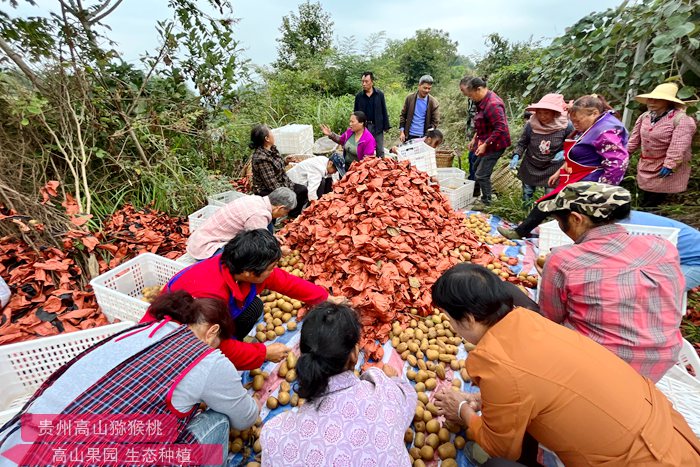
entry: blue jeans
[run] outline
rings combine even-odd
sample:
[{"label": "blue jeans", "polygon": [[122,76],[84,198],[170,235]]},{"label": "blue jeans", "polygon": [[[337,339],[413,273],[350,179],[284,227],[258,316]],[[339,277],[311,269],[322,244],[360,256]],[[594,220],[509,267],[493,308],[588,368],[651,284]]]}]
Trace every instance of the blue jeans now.
[{"label": "blue jeans", "polygon": [[471,151],[469,151],[468,156],[469,167],[469,171],[468,180],[470,180],[475,181],[475,177],[476,163],[477,156]]},{"label": "blue jeans", "polygon": [[681,265],[681,269],[683,274],[685,278],[686,283],[685,290],[687,291],[699,286],[700,286],[700,266]]},{"label": "blue jeans", "polygon": [[200,444],[217,444],[222,446],[223,450],[222,466],[227,465],[229,433],[229,421],[227,416],[212,410],[206,410],[193,418],[187,426],[189,431]]}]

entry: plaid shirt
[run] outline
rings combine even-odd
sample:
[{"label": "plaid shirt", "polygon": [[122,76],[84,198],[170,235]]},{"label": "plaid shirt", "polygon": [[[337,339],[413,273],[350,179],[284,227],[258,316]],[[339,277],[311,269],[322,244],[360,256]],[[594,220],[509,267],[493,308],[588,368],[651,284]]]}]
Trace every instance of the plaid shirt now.
[{"label": "plaid shirt", "polygon": [[294,183],[290,180],[285,171],[285,164],[284,160],[275,146],[267,150],[261,147],[256,149],[252,156],[253,190],[255,194],[263,196],[267,195],[276,189],[282,187],[293,189]]},{"label": "plaid shirt", "polygon": [[681,344],[680,324],[682,316],[681,303],[684,284],[677,251],[670,242],[652,235],[636,236],[629,235],[624,227],[615,224],[592,228],[574,245],[555,249],[546,262],[541,283],[540,309],[545,316],[585,335],[607,348],[629,363],[642,375],[657,381],[676,363]]},{"label": "plaid shirt", "polygon": [[[637,182],[640,188],[646,191],[661,193],[677,193],[686,191],[691,173],[692,143],[693,136],[696,131],[696,122],[692,117],[682,114],[680,110],[675,109],[663,116],[658,122],[651,124],[651,114],[646,112],[640,116],[635,125],[629,140],[628,149],[630,154],[640,148],[642,153],[637,166]],[[669,177],[659,178],[659,172],[663,166],[674,171]]]},{"label": "plaid shirt", "polygon": [[484,98],[476,104],[477,112],[473,120],[476,131],[476,137],[479,144],[486,142],[488,146],[487,153],[491,153],[505,149],[511,145],[511,141],[504,103],[501,98],[492,91],[489,91]]},{"label": "plaid shirt", "polygon": [[[215,351],[199,339],[184,325],[146,349],[128,358],[102,376],[61,411],[61,415],[99,414],[150,416],[168,414],[176,415],[161,427],[163,432],[177,433],[179,437],[174,442],[180,444],[195,444],[197,440],[188,430],[187,425],[197,413],[198,405],[194,405],[188,413],[181,413],[174,408],[171,400],[172,390],[186,374],[204,357]],[[34,465],[38,459],[51,458],[56,443],[77,443],[69,429],[67,433],[39,434],[32,447],[21,465]],[[48,378],[29,401],[34,402],[79,360],[88,354],[111,342],[138,332],[150,332],[148,327],[140,326],[115,335],[86,350],[64,365]],[[96,443],[101,447],[118,447],[122,444],[102,440],[102,435],[92,432],[80,438],[80,443]],[[149,437],[144,433],[143,443],[149,443]],[[28,413],[29,402],[20,413]],[[80,465],[90,465],[94,463],[87,461]]]}]

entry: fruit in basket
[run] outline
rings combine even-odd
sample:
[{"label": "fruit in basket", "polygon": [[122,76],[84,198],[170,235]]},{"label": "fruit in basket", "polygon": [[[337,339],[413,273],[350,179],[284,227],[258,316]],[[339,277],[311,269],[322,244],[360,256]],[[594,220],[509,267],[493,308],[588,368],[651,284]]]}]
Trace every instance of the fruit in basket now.
[{"label": "fruit in basket", "polygon": [[142,300],[151,304],[155,299],[160,294],[164,287],[164,285],[156,285],[152,286],[144,287],[141,292],[142,294]]}]

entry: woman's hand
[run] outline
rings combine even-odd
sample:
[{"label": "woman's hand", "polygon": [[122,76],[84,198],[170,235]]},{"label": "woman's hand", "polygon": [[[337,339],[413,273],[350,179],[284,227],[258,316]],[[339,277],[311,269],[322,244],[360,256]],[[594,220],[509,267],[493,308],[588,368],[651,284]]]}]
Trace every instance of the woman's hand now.
[{"label": "woman's hand", "polygon": [[400,133],[400,137],[399,135],[400,140],[402,143],[406,141],[406,136],[404,131],[402,130]]},{"label": "woman's hand", "polygon": [[325,136],[330,136],[330,135],[332,132],[328,126],[324,124],[322,124],[321,123],[320,128],[322,132]]},{"label": "woman's hand", "polygon": [[291,349],[285,345],[280,343],[274,343],[266,346],[266,360],[273,362],[278,362],[285,358]]},{"label": "woman's hand", "polygon": [[348,299],[346,297],[340,296],[334,296],[329,294],[327,300],[332,303],[338,305],[348,305],[349,303]]},{"label": "woman's hand", "polygon": [[560,176],[560,172],[558,171],[557,171],[550,177],[548,181],[548,185],[551,187],[555,187],[557,184]]},{"label": "woman's hand", "polygon": [[[480,395],[478,400],[474,395],[455,390],[450,387],[447,387],[435,394],[435,405],[437,406],[439,414],[444,416],[449,422],[458,424],[460,426],[465,426],[468,419],[475,410],[474,407],[480,408],[481,404]],[[462,408],[463,418],[458,412],[459,406],[462,401],[467,401]],[[463,408],[466,405],[467,409]]]}]

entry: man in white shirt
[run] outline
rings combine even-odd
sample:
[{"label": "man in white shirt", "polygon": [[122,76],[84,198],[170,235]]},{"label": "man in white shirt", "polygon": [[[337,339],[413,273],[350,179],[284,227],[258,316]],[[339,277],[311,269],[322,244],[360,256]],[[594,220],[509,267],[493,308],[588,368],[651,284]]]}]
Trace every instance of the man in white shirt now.
[{"label": "man in white shirt", "polygon": [[306,159],[292,167],[287,173],[288,176],[294,183],[306,186],[308,191],[308,197],[309,201],[315,200],[330,190],[326,178],[337,172],[339,177],[344,176],[345,170],[344,159],[339,154],[335,154],[329,158],[322,156],[316,156]]}]

